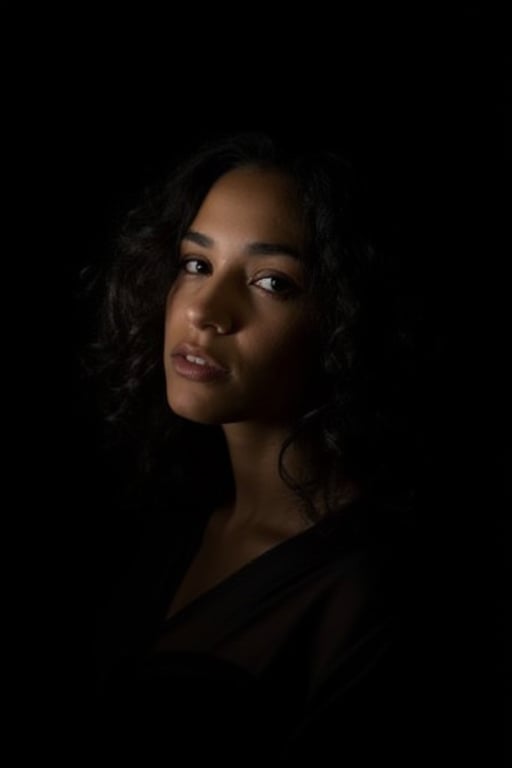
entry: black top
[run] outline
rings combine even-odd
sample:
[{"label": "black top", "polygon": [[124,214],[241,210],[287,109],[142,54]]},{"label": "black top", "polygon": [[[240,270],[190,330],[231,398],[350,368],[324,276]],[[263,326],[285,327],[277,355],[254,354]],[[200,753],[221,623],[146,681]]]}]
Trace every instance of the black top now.
[{"label": "black top", "polygon": [[306,758],[316,765],[329,764],[334,751],[343,766],[365,765],[376,759],[392,759],[395,765],[425,765],[437,755],[436,746],[446,726],[440,714],[442,705],[432,712],[428,693],[445,675],[445,663],[417,623],[419,594],[410,567],[413,559],[401,540],[375,542],[366,507],[359,501],[332,519],[326,519],[266,552],[167,619],[170,601],[199,545],[208,516],[196,510],[189,511],[188,524],[179,537],[166,538],[160,529],[147,538],[135,566],[122,579],[105,634],[100,696],[100,734],[118,760],[123,749],[130,758],[140,750],[140,759],[148,766],[164,752],[185,750],[188,759],[219,758],[224,765],[293,764]]}]

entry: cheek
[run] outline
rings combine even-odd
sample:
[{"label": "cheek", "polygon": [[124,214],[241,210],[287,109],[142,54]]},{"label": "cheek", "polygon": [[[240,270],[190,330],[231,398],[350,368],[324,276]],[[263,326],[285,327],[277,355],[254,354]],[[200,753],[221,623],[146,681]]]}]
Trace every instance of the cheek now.
[{"label": "cheek", "polygon": [[271,376],[279,374],[286,375],[300,375],[307,378],[312,367],[314,356],[314,347],[310,327],[302,324],[287,327],[286,332],[281,334],[271,331],[263,335],[254,343],[253,350],[257,350],[254,361],[262,372]]},{"label": "cheek", "polygon": [[309,328],[298,328],[285,337],[277,338],[270,333],[265,337],[260,338],[257,355],[253,354],[251,370],[245,378],[247,387],[246,394],[258,400],[266,417],[273,415],[277,418],[293,419],[299,414],[308,409],[315,395],[315,384],[318,367]]}]

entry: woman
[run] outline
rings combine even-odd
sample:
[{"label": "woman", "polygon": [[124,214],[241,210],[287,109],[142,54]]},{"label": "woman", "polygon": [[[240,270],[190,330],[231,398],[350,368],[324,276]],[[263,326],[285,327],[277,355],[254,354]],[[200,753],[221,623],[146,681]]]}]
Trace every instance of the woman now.
[{"label": "woman", "polygon": [[426,726],[418,712],[423,668],[413,662],[419,637],[412,597],[423,563],[413,548],[417,490],[427,459],[418,411],[420,370],[415,343],[418,303],[409,301],[408,273],[396,252],[375,246],[361,191],[348,165],[333,154],[284,152],[267,136],[243,134],[206,145],[176,169],[164,186],[129,216],[108,281],[99,351],[103,375],[111,394],[109,415],[130,470],[130,492],[143,512],[143,539],[133,563],[120,577],[101,626],[101,732],[115,748],[150,750],[185,748],[189,757],[218,756],[226,764],[247,765],[265,760],[282,764],[306,757],[324,765],[335,743],[345,765],[359,765],[383,755],[418,765],[417,742]]}]

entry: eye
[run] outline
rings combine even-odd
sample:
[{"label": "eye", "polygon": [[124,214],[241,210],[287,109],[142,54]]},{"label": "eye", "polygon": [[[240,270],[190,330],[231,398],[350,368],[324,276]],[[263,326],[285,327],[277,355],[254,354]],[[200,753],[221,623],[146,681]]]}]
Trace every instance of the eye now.
[{"label": "eye", "polygon": [[298,291],[298,289],[294,282],[289,279],[282,276],[272,275],[267,276],[255,279],[254,284],[256,285],[266,292],[279,295],[281,297],[287,297]]},{"label": "eye", "polygon": [[205,274],[209,274],[210,270],[209,264],[205,260],[197,258],[183,258],[180,263],[180,269],[184,272],[188,274],[194,275]]}]

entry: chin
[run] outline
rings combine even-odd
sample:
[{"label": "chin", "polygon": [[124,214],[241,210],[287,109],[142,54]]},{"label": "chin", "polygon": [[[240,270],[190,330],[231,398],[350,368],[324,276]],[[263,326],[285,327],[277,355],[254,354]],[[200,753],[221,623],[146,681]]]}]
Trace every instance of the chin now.
[{"label": "chin", "polygon": [[172,412],[180,417],[193,422],[212,426],[240,420],[239,418],[234,417],[233,410],[222,407],[211,402],[198,402],[195,398],[193,401],[190,397],[180,398],[169,396],[167,401]]}]

